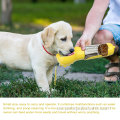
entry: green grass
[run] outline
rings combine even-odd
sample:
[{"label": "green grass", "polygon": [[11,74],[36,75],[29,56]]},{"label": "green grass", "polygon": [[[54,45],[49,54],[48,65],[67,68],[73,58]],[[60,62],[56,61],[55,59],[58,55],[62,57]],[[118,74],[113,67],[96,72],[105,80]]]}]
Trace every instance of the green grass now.
[{"label": "green grass", "polygon": [[0,67],[0,83],[3,82],[5,82],[7,80],[15,81],[21,78],[22,74],[20,71],[16,71],[12,69],[6,68],[5,66],[1,66],[3,67]]},{"label": "green grass", "polygon": [[75,63],[71,65],[71,72],[79,72],[94,73],[100,73],[98,74],[102,73],[101,74],[105,73],[106,70],[104,66],[107,64],[108,64],[109,61],[105,59],[101,58],[101,59],[88,60],[86,61],[84,60],[76,62]]},{"label": "green grass", "polygon": [[3,31],[16,33],[27,34],[31,34],[39,32],[44,29],[42,28],[44,27],[39,26],[35,26],[27,24],[22,24],[18,23],[20,24],[16,23],[11,26],[1,25],[0,27],[0,31]]},{"label": "green grass", "polygon": [[62,20],[66,21],[74,25],[79,25],[83,26],[84,25],[86,16],[88,12],[92,5],[92,2],[88,2],[85,4],[79,4],[77,5],[72,3],[66,2],[68,3],[41,3],[33,4],[28,2],[26,3],[20,3],[14,2],[13,5],[13,14],[12,19],[13,17],[13,22],[25,23],[29,24],[28,23],[32,24],[31,23],[44,25],[51,24],[49,23],[54,22]]},{"label": "green grass", "polygon": [[37,86],[35,81],[31,79],[23,79],[23,82],[15,81],[10,82],[10,84],[6,85],[7,84],[2,84],[0,87],[0,97],[120,97],[120,84],[118,83],[114,84],[110,84],[103,82],[86,82],[74,81],[66,79],[65,79],[62,77],[57,80],[57,85],[54,88],[53,82],[52,83],[50,89],[55,88],[55,91],[53,91],[49,94],[45,92],[39,91],[39,90],[38,86]]}]

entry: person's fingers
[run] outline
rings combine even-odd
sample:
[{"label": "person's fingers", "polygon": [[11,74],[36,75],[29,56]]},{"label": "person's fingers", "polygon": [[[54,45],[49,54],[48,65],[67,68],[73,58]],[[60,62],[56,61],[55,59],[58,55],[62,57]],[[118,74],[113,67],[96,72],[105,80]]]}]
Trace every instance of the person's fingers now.
[{"label": "person's fingers", "polygon": [[75,46],[76,47],[80,47],[80,40],[78,40]]},{"label": "person's fingers", "polygon": [[83,40],[78,40],[75,46],[77,47],[81,47],[82,50],[85,50],[85,41]]},{"label": "person's fingers", "polygon": [[87,46],[91,45],[91,41],[90,40],[86,42],[85,45],[86,46]]},{"label": "person's fingers", "polygon": [[85,46],[87,46],[91,45],[91,40],[86,40],[81,38],[81,39],[78,40],[75,46],[78,47],[82,47],[80,48],[84,51],[85,50]]},{"label": "person's fingers", "polygon": [[85,41],[81,41],[80,45],[82,50],[84,51],[85,49]]}]

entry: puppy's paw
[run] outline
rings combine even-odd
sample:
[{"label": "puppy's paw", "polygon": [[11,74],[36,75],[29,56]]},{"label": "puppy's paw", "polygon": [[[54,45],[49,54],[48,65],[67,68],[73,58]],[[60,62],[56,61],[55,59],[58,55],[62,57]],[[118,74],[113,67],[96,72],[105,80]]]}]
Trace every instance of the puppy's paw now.
[{"label": "puppy's paw", "polygon": [[52,87],[51,92],[57,92],[57,91],[54,87],[53,89]]},{"label": "puppy's paw", "polygon": [[44,88],[40,88],[40,91],[46,92],[46,93],[50,94],[50,90],[48,89],[44,89],[46,88],[42,89]]}]

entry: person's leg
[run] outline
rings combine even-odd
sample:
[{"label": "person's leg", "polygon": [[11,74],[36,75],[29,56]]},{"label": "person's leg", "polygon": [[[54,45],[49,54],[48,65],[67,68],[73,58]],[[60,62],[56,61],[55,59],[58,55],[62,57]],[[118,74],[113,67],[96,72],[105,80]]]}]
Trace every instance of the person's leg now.
[{"label": "person's leg", "polygon": [[[114,39],[113,34],[111,31],[105,30],[99,30],[96,34],[93,40],[93,44],[100,44],[111,43],[116,46],[115,54],[109,57],[106,58],[109,59],[111,63],[119,63],[119,56],[117,54],[118,49],[119,49],[117,45],[116,45],[114,40],[112,39]],[[108,81],[116,81],[117,79],[117,77],[115,76],[111,76],[109,77],[105,77],[105,80]],[[113,67],[109,68],[108,72],[119,72],[119,68],[117,67]]]}]

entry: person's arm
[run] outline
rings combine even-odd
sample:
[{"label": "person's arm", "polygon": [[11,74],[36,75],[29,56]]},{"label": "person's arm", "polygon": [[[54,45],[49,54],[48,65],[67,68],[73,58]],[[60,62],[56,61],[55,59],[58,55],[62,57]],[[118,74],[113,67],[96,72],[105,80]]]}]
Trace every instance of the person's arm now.
[{"label": "person's arm", "polygon": [[102,20],[106,11],[107,7],[108,9],[109,1],[111,0],[94,0],[93,6],[92,7],[88,14],[86,19],[85,28],[83,34],[79,40],[77,41],[76,46],[78,46],[82,48],[82,50],[85,50],[85,46],[88,45],[90,45],[93,38],[95,34],[99,29],[102,22]]}]

